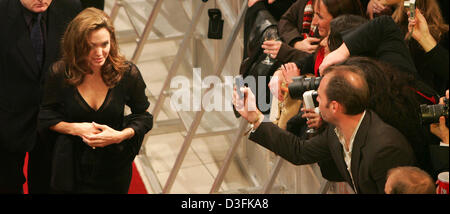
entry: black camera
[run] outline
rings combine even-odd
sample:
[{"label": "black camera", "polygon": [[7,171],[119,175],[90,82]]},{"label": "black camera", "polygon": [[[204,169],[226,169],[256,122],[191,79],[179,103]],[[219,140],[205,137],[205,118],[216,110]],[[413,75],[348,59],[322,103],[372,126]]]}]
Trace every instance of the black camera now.
[{"label": "black camera", "polygon": [[427,105],[425,104],[420,105],[421,117],[422,123],[427,123],[425,124],[434,123],[439,123],[439,119],[442,115],[448,118],[449,110],[449,106],[448,99],[444,98],[444,104]]},{"label": "black camera", "polygon": [[209,19],[208,38],[213,39],[222,39],[223,30],[224,20],[222,19],[222,15],[220,10],[216,8],[214,8],[208,10]]},{"label": "black camera", "polygon": [[307,91],[313,90],[317,90],[321,81],[322,77],[308,77],[300,76],[298,77],[294,77],[292,78],[293,82],[289,84],[288,88],[291,98],[296,99],[302,99],[303,97],[303,93]]}]

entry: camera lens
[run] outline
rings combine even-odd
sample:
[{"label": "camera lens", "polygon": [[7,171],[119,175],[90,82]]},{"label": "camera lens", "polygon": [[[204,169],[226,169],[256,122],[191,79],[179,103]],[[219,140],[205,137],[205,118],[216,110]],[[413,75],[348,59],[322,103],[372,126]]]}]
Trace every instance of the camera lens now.
[{"label": "camera lens", "polygon": [[306,78],[302,76],[298,77],[291,78],[293,79],[293,82],[288,86],[289,90],[289,93],[292,99],[302,99],[303,93],[310,90],[317,90],[319,86],[321,79],[321,77],[308,77]]},{"label": "camera lens", "polygon": [[435,104],[437,105],[420,105],[421,117],[423,123],[438,123],[441,116],[445,116],[448,117],[448,104],[444,105],[440,104]]}]

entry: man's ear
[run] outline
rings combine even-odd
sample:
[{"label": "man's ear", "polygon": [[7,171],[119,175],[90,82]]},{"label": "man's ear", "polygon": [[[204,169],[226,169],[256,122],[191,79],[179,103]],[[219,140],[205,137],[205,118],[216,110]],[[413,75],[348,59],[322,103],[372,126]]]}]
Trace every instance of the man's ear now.
[{"label": "man's ear", "polygon": [[339,105],[339,103],[333,100],[333,101],[330,102],[330,107],[331,113],[332,111],[335,115],[337,113],[340,108]]},{"label": "man's ear", "polygon": [[335,114],[339,112],[343,113],[343,106],[339,103],[336,101],[331,101],[330,106],[330,110]]}]

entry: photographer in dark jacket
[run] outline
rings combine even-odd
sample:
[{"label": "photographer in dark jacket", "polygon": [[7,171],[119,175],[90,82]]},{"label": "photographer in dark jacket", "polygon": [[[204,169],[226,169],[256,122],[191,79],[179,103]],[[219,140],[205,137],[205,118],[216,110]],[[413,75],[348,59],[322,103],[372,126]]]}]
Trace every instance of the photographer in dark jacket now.
[{"label": "photographer in dark jacket", "polygon": [[[352,31],[340,36],[340,42],[335,41],[330,43],[329,47],[331,52],[324,60],[323,65],[338,63],[345,59],[350,55],[359,55],[370,56],[385,64],[377,70],[386,72],[366,72],[368,81],[372,80],[380,83],[376,84],[371,84],[375,87],[374,94],[370,96],[373,101],[372,109],[376,111],[384,121],[400,130],[407,138],[410,142],[415,152],[419,166],[430,174],[434,174],[431,165],[429,151],[430,135],[428,126],[423,128],[420,120],[418,108],[420,104],[434,104],[437,94],[434,90],[422,82],[416,71],[407,47],[403,42],[402,34],[399,29],[393,21],[391,17],[385,16],[380,16]],[[363,60],[359,62],[352,60],[351,64],[361,66],[365,72],[372,69],[364,69],[365,65],[374,64],[368,60]],[[382,74],[385,81],[376,76],[376,73]],[[380,84],[385,86],[379,88]]]},{"label": "photographer in dark jacket", "polygon": [[388,170],[397,166],[410,165],[415,165],[415,158],[410,145],[399,131],[383,122],[373,111],[367,109],[369,98],[369,90],[361,70],[355,66],[333,66],[323,71],[324,76],[319,86],[317,99],[323,120],[329,123],[328,127],[318,135],[308,140],[302,140],[296,136],[280,129],[272,123],[263,122],[264,116],[257,110],[254,95],[248,88],[238,89],[245,94],[243,101],[235,91],[233,95],[233,101],[236,108],[243,117],[252,124],[252,132],[250,139],[272,151],[289,161],[298,165],[314,163],[332,157],[339,171],[346,181],[352,186],[356,193],[384,193],[384,187]]}]

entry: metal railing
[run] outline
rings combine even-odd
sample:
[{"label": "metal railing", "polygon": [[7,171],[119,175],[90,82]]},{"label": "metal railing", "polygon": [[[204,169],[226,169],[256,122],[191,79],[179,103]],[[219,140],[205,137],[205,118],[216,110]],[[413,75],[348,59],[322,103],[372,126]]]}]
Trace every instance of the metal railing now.
[{"label": "metal railing", "polygon": [[[156,0],[150,14],[147,18],[141,16],[138,18],[141,22],[145,22],[145,26],[142,32],[140,33],[136,23],[133,21],[132,16],[138,16],[130,5],[125,0],[115,0],[114,6],[112,7],[110,17],[113,22],[118,18],[120,8],[123,8],[127,17],[130,21],[136,36],[135,40],[137,44],[131,59],[132,62],[137,63],[146,45],[150,42],[148,38],[152,31],[159,36],[158,41],[169,40],[178,40],[182,38],[181,43],[165,79],[160,93],[157,97],[155,105],[152,112],[155,122],[164,106],[165,101],[169,94],[169,89],[172,78],[177,74],[178,69],[185,57],[187,51],[195,34],[201,17],[205,10],[206,2],[197,5],[193,12],[189,27],[182,37],[174,37],[166,38],[156,29],[154,25],[162,6],[164,0]],[[148,134],[146,137],[140,153],[137,157],[143,164],[148,176],[150,184],[153,190],[158,193],[170,193],[179,171],[182,164],[194,138],[200,136],[207,136],[198,134],[197,131],[204,115],[205,111],[203,108],[196,113],[189,127],[186,127],[186,134],[182,145],[164,187],[162,187],[150,162],[145,155],[145,144]],[[248,8],[247,4],[249,0],[244,0],[240,8],[239,13],[235,19],[230,13],[226,12],[224,18],[228,20],[233,26],[231,31],[228,37],[224,48],[221,52],[214,69],[214,75],[220,77],[227,61],[234,43],[238,40],[241,48],[243,50],[242,39],[238,35],[243,25],[245,14]],[[245,120],[241,119],[238,128],[228,130],[234,133],[234,137],[221,167],[210,190],[210,193],[217,193],[223,181],[231,163],[242,140],[244,132],[247,128],[248,124]],[[272,168],[268,179],[262,186],[249,188],[245,191],[256,193],[270,193],[274,186],[275,181],[285,160],[277,156],[274,167]],[[183,120],[181,117],[180,120],[158,121],[157,125],[178,123]],[[323,183],[319,193],[326,193],[330,185],[329,183]],[[228,133],[226,130],[219,132],[213,132],[208,135],[216,135]],[[219,5],[226,8],[227,6],[220,0]],[[205,94],[213,88],[209,88],[202,94]],[[281,189],[286,188],[281,185]],[[312,169],[310,169],[313,175]]]}]

